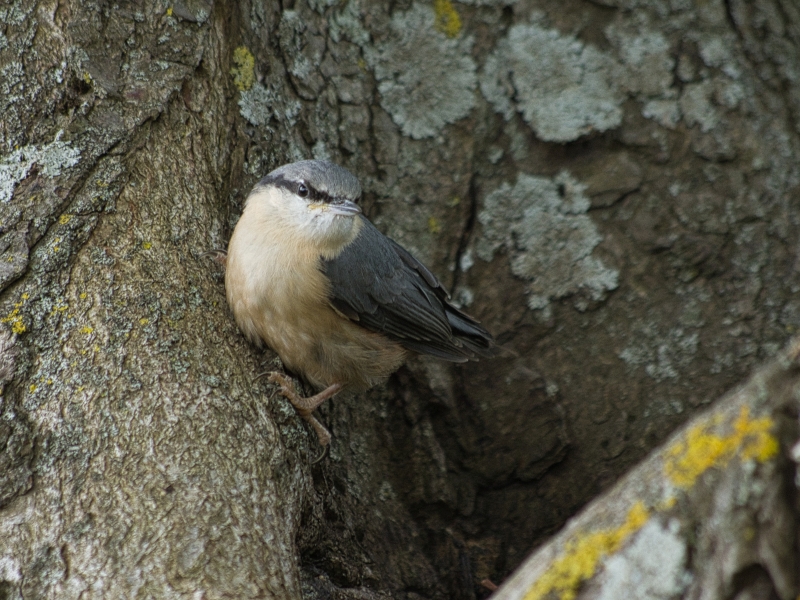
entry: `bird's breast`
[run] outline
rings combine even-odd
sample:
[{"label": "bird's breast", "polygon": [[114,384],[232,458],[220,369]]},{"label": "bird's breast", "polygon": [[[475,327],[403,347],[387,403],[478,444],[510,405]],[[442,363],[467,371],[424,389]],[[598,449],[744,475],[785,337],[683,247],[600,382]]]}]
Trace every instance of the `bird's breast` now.
[{"label": "bird's breast", "polygon": [[333,310],[329,303],[329,282],[320,268],[320,256],[317,249],[305,247],[278,231],[252,228],[240,221],[229,244],[226,272],[226,287],[227,299],[239,327],[250,340],[258,344],[262,341],[275,350],[289,369],[300,374],[317,387],[340,383],[356,388],[368,388],[385,378],[403,362],[406,352],[396,343],[360,327]]},{"label": "bird's breast", "polygon": [[283,239],[279,232],[259,228],[255,231],[246,225],[237,227],[229,245],[226,274],[226,290],[229,304],[241,329],[254,343],[263,340],[276,349],[278,345],[287,345],[298,340],[281,339],[287,337],[287,331],[296,331],[301,338],[302,322],[326,303],[326,280],[318,267],[319,257],[309,248],[303,248],[292,239]]}]

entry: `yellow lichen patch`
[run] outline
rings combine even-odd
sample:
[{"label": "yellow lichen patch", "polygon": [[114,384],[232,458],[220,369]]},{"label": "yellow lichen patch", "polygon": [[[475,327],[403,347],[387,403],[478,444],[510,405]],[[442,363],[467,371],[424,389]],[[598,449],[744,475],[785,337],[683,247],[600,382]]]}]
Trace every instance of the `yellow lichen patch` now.
[{"label": "yellow lichen patch", "polygon": [[454,38],[459,34],[462,28],[461,20],[458,13],[450,0],[434,0],[434,8],[436,19],[435,23],[436,29],[444,33],[447,37]]},{"label": "yellow lichen patch", "polygon": [[146,325],[149,323],[149,319],[147,318],[140,318],[139,322],[141,326],[142,325]]},{"label": "yellow lichen patch", "polygon": [[441,230],[441,226],[436,218],[431,216],[428,220],[428,229],[431,234],[438,234]]},{"label": "yellow lichen patch", "polygon": [[18,335],[24,333],[27,329],[20,313],[21,308],[29,297],[29,294],[23,293],[19,302],[14,303],[14,307],[11,312],[1,319],[0,322],[5,323],[10,323],[12,332]]},{"label": "yellow lichen patch", "polygon": [[674,496],[669,496],[658,505],[657,511],[664,512],[672,509],[677,503],[677,498]]},{"label": "yellow lichen patch", "polygon": [[152,248],[152,243],[148,241],[144,241],[142,244],[142,248],[145,250],[148,250]]},{"label": "yellow lichen patch", "polygon": [[69,307],[68,304],[62,304],[58,303],[53,309],[50,314],[52,316],[62,313],[68,310]]},{"label": "yellow lichen patch", "polygon": [[62,225],[66,225],[71,220],[73,215],[69,214],[62,214],[59,219],[59,223]]},{"label": "yellow lichen patch", "polygon": [[779,447],[778,440],[770,433],[774,423],[769,417],[754,419],[750,417],[749,407],[741,407],[739,415],[733,425],[733,431],[727,435],[719,435],[712,430],[719,426],[719,418],[692,427],[681,439],[666,450],[664,465],[665,475],[677,486],[683,488],[691,487],[704,472],[713,467],[724,466],[735,456],[739,456],[743,459],[764,462],[777,454]]},{"label": "yellow lichen patch", "polygon": [[770,417],[763,417],[759,419],[750,419],[749,408],[744,406],[734,424],[736,436],[745,441],[741,453],[742,457],[746,460],[755,460],[759,462],[764,462],[777,455],[779,450],[779,442],[771,433],[774,423]]},{"label": "yellow lichen patch", "polygon": [[234,50],[233,57],[233,61],[236,66],[229,71],[234,79],[234,85],[241,91],[249,90],[253,85],[255,81],[254,71],[255,61],[253,54],[244,46],[240,46]]},{"label": "yellow lichen patch", "polygon": [[89,326],[85,326],[81,328],[80,333],[88,335],[93,333],[94,331],[95,330],[91,327]]},{"label": "yellow lichen patch", "polygon": [[167,8],[166,13],[167,16],[170,17],[173,15],[173,7],[171,6]]},{"label": "yellow lichen patch", "polygon": [[562,554],[552,562],[550,566],[526,593],[523,600],[540,600],[551,594],[557,594],[561,600],[574,600],[581,584],[592,577],[603,559],[619,550],[628,538],[642,527],[651,515],[641,500],[631,508],[624,523],[619,527],[576,535],[574,539],[568,541]]}]

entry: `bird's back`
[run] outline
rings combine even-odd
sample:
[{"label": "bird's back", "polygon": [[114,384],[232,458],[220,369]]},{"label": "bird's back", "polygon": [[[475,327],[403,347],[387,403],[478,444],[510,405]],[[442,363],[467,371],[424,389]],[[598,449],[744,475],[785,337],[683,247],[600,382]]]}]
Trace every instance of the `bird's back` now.
[{"label": "bird's back", "polygon": [[361,217],[363,222],[357,237],[334,258],[322,261],[322,269],[329,282],[330,303],[345,316],[367,329],[386,336],[411,351],[457,362],[464,362],[472,358],[494,356],[496,347],[492,337],[476,320],[459,310],[449,302],[447,293],[433,274],[407,251],[398,244],[378,231],[366,218]]}]

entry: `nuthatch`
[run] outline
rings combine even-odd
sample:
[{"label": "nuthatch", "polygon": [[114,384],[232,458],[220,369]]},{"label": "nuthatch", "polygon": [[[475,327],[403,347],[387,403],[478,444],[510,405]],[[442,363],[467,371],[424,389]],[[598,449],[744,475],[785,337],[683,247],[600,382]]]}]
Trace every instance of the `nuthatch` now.
[{"label": "nuthatch", "polygon": [[405,249],[378,231],[356,204],[362,194],[358,179],[346,169],[327,161],[306,160],[282,166],[268,174],[252,190],[228,246],[225,280],[227,299],[239,327],[249,340],[260,346],[262,341],[276,351],[286,368],[322,392],[305,399],[284,376],[273,372],[269,379],[280,384],[282,393],[314,428],[323,447],[330,442],[330,434],[310,413],[323,402],[341,390],[364,391],[389,377],[413,352],[455,362],[495,355],[494,339],[476,320],[455,308],[437,278]]}]

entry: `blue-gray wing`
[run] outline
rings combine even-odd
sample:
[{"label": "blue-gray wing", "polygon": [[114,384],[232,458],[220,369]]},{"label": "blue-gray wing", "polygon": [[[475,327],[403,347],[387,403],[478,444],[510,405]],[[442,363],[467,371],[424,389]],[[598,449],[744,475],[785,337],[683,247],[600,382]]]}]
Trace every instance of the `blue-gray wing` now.
[{"label": "blue-gray wing", "polygon": [[383,334],[399,343],[408,350],[456,362],[464,362],[478,356],[492,356],[496,353],[493,338],[476,320],[449,304],[447,293],[433,274],[401,246],[378,231],[366,218],[362,218],[362,226],[358,235],[335,259],[322,261],[322,269],[330,282],[330,303],[343,315],[369,330]]}]

